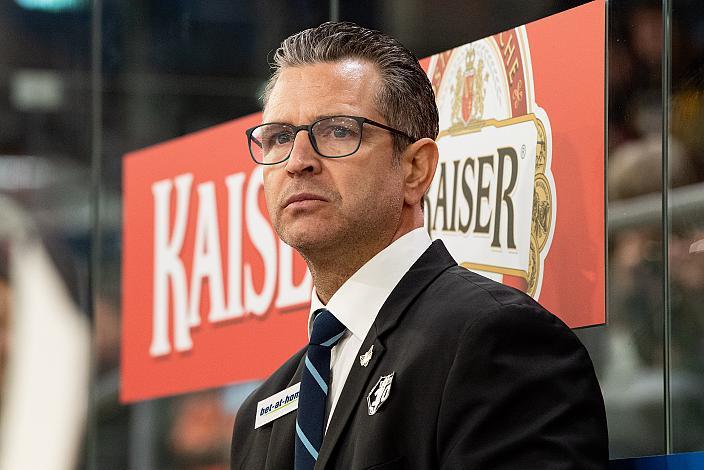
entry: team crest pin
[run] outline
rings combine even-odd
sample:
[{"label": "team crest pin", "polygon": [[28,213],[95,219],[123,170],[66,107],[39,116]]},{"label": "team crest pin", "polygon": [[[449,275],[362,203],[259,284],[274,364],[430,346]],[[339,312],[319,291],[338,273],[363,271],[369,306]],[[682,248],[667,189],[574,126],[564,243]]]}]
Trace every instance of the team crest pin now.
[{"label": "team crest pin", "polygon": [[381,376],[377,383],[371,390],[367,398],[368,408],[368,414],[371,416],[375,414],[383,403],[388,399],[390,392],[391,385],[395,372],[385,376]]},{"label": "team crest pin", "polygon": [[360,361],[360,365],[363,367],[367,367],[372,357],[373,353],[373,344],[372,344],[368,351],[362,355],[359,356]]}]

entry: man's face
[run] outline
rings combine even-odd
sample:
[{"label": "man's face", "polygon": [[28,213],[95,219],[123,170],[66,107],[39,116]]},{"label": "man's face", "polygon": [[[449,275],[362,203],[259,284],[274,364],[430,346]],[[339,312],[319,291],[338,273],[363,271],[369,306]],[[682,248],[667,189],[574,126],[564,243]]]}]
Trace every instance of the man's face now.
[{"label": "man's face", "polygon": [[[382,248],[390,243],[398,225],[403,202],[403,176],[400,167],[393,163],[392,136],[388,131],[365,124],[362,133],[362,140],[359,150],[348,157],[333,159],[320,157],[313,149],[307,132],[303,131],[297,134],[290,158],[285,162],[264,168],[264,184],[267,206],[274,227],[282,240],[308,256],[326,251],[355,253],[364,248],[378,246]],[[374,98],[381,82],[376,66],[368,62],[355,59],[347,59],[343,61],[283,68],[271,93],[264,114],[264,122],[283,122],[296,125],[309,124],[324,116],[339,115],[361,116],[383,123],[387,123],[375,108]]]}]

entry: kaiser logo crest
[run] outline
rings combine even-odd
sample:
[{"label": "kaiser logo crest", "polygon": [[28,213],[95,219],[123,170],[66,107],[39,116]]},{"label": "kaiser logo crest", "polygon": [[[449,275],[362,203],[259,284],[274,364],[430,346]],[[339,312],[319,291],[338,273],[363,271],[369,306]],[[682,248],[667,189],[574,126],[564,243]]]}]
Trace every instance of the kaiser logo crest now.
[{"label": "kaiser logo crest", "polygon": [[464,68],[458,68],[456,82],[461,89],[461,100],[456,100],[452,115],[454,125],[466,125],[482,116],[483,112],[485,93],[484,83],[486,78],[483,61],[475,61],[475,55],[474,51],[470,49],[465,56]]},{"label": "kaiser logo crest", "polygon": [[437,140],[440,151],[440,162],[433,182],[425,200],[426,227],[433,238],[441,238],[463,266],[520,289],[537,299],[540,294],[544,262],[549,251],[555,224],[556,208],[556,191],[551,169],[551,130],[548,114],[536,103],[528,39],[524,26],[432,56],[428,71],[436,96],[440,119],[440,133]]}]

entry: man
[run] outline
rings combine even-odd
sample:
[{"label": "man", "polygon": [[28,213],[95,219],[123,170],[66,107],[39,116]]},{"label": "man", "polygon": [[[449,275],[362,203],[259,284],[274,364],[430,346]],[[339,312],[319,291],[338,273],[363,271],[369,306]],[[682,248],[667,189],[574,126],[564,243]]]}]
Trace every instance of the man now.
[{"label": "man", "polygon": [[[560,321],[527,296],[457,266],[440,240],[432,243],[423,227],[422,201],[437,165],[438,115],[430,82],[412,54],[394,39],[349,23],[327,23],[286,38],[274,56],[274,73],[264,94],[264,124],[247,131],[252,157],[263,166],[266,201],[273,226],[283,241],[295,248],[307,262],[314,284],[309,321],[310,343],[281,366],[240,408],[234,428],[231,469],[398,469],[531,469],[604,468],[607,460],[606,420],[602,398],[589,356],[574,334]],[[260,419],[278,406],[278,392],[298,389],[297,411],[281,412],[271,421]]]}]

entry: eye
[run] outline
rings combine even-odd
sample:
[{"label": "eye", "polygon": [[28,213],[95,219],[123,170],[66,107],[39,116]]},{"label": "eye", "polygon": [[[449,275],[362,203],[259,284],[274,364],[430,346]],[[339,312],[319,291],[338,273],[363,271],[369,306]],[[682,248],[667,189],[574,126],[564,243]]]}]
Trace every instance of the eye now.
[{"label": "eye", "polygon": [[291,131],[284,129],[278,128],[280,129],[266,129],[266,132],[263,132],[262,139],[263,145],[264,143],[264,148],[269,149],[278,146],[287,145],[293,140],[293,135]]},{"label": "eye", "polygon": [[315,130],[316,137],[326,139],[344,140],[352,138],[356,138],[357,134],[355,127],[344,124],[325,123],[318,126]]},{"label": "eye", "polygon": [[279,145],[283,145],[288,143],[292,140],[292,136],[290,132],[280,132],[274,136],[274,142]]},{"label": "eye", "polygon": [[334,126],[332,129],[332,133],[334,137],[339,138],[344,138],[348,137],[352,134],[352,130],[348,128],[340,126]]}]

